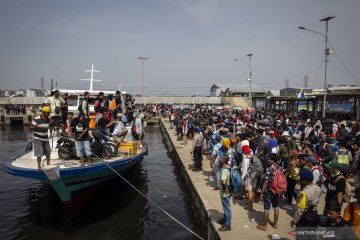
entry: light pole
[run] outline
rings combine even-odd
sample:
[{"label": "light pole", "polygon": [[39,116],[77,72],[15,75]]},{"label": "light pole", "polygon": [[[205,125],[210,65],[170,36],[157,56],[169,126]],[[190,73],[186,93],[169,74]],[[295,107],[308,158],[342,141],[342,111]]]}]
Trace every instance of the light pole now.
[{"label": "light pole", "polygon": [[326,30],[325,34],[320,33],[306,28],[304,27],[299,27],[299,29],[306,30],[323,36],[324,38],[325,36],[325,66],[324,85],[324,92],[323,101],[322,114],[322,118],[325,118],[326,114],[326,104],[327,86],[327,70],[328,56],[332,53],[332,49],[330,48],[328,48],[328,35],[327,37],[328,31],[328,23],[331,19],[335,18],[335,16],[331,16],[318,20],[321,21],[325,21],[326,23]]},{"label": "light pole", "polygon": [[250,105],[252,108],[252,90],[251,86],[252,78],[252,73],[251,58],[253,54],[251,53],[247,54],[249,55],[245,55],[249,57],[249,77],[248,79],[250,87],[249,91],[249,95]]},{"label": "light pole", "polygon": [[249,81],[249,98],[250,106],[252,106],[252,91],[251,87],[252,73],[253,75],[252,71],[251,62],[251,57],[253,54],[249,53],[251,54],[245,55],[248,56],[250,61],[248,62],[242,61],[238,59],[232,59],[235,61],[243,63],[248,65],[249,67],[249,76],[247,80]]},{"label": "light pole", "polygon": [[144,57],[142,57],[140,56],[139,58],[141,62],[142,74],[141,72],[142,76],[141,74],[142,82],[142,95],[144,103],[145,103],[144,92],[144,60],[148,59]]}]

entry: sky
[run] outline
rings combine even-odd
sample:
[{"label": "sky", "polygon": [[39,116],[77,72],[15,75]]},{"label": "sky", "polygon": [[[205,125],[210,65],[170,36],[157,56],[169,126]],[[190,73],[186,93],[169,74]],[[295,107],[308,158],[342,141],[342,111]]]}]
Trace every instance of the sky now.
[{"label": "sky", "polygon": [[17,89],[40,88],[41,76],[45,79],[45,88],[49,88],[51,78],[62,89],[89,89],[89,82],[80,80],[91,76],[83,70],[90,69],[92,63],[99,72],[93,77],[104,81],[94,83],[94,88],[104,90],[116,90],[120,87],[133,94],[140,94],[142,85],[140,56],[149,58],[144,61],[145,95],[209,95],[210,87],[214,84],[224,83],[233,84],[248,84],[249,67],[246,63],[236,62],[234,58],[249,63],[248,53],[252,53],[252,67],[253,71],[252,84],[261,86],[266,89],[280,89],[286,87],[286,78],[289,87],[301,88],[304,84],[304,78],[308,75],[308,87],[323,88],[324,80],[324,59],[325,38],[320,35],[297,28],[301,26],[325,34],[325,23],[318,20],[330,16],[336,16],[329,23],[328,38],[336,53],[329,56],[327,79],[328,84],[360,84],[360,44],[360,1],[356,0],[141,0],[0,0],[0,89]]}]

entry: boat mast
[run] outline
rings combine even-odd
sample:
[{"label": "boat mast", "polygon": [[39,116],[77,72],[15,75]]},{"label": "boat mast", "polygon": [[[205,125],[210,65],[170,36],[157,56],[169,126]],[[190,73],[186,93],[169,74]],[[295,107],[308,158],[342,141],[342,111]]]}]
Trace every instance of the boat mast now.
[{"label": "boat mast", "polygon": [[101,81],[103,80],[99,80],[93,79],[94,72],[97,73],[101,71],[94,70],[94,64],[92,64],[92,69],[90,70],[85,70],[85,72],[91,72],[91,78],[89,79],[80,79],[86,81],[90,81],[90,87],[89,91],[93,91],[93,82],[96,81]]}]

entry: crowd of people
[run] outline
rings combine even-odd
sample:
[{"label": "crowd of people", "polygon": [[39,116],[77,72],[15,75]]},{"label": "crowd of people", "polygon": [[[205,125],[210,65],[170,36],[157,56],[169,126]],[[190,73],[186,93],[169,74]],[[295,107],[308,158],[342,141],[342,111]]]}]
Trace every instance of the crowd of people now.
[{"label": "crowd of people", "polygon": [[[278,228],[279,206],[292,212],[292,221],[288,224],[297,229],[304,227],[316,227],[337,228],[338,239],[354,239],[350,226],[359,239],[360,235],[360,187],[359,174],[360,166],[359,162],[360,150],[360,121],[336,121],[332,119],[323,119],[312,116],[305,111],[288,113],[281,111],[271,111],[247,109],[239,110],[217,110],[213,107],[196,105],[186,109],[168,109],[168,117],[172,128],[176,129],[178,140],[187,146],[189,138],[194,140],[191,149],[194,160],[194,166],[193,171],[198,172],[202,170],[202,166],[209,161],[212,171],[210,179],[214,181],[213,189],[220,192],[221,200],[225,216],[217,222],[222,225],[218,231],[226,231],[231,230],[231,214],[230,199],[246,200],[245,209],[250,212],[255,211],[253,204],[254,200],[262,202],[264,210],[263,222],[256,227],[260,230],[267,231],[269,222],[274,229]],[[322,194],[325,195],[325,209],[318,209]],[[270,212],[271,206],[274,210],[274,218],[270,221]],[[355,197],[357,202],[351,202]],[[286,205],[281,204],[282,199]]]},{"label": "crowd of people", "polygon": [[11,104],[3,104],[5,105],[0,105],[0,115],[11,115],[26,114],[26,107],[25,105]]},{"label": "crowd of people", "polygon": [[115,91],[115,97],[110,93],[106,98],[104,92],[99,92],[94,104],[94,112],[90,112],[89,101],[90,93],[85,91],[76,112],[69,112],[67,100],[69,96],[66,92],[62,97],[59,90],[55,90],[50,97],[46,98],[41,109],[41,114],[34,119],[30,127],[33,131],[33,141],[34,155],[37,157],[38,169],[41,170],[41,157],[46,156],[46,163],[50,166],[50,155],[51,151],[48,133],[50,129],[50,136],[61,131],[75,138],[76,155],[80,160],[83,167],[85,164],[84,159],[87,158],[87,164],[91,165],[91,159],[90,142],[91,138],[90,133],[95,131],[100,138],[107,139],[107,136],[111,136],[119,143],[122,141],[137,141],[138,149],[143,147],[144,142],[144,130],[143,126],[146,115],[141,111],[134,111],[135,107],[135,100],[132,95],[126,95],[124,105],[126,109],[123,109],[122,99],[120,91]]}]

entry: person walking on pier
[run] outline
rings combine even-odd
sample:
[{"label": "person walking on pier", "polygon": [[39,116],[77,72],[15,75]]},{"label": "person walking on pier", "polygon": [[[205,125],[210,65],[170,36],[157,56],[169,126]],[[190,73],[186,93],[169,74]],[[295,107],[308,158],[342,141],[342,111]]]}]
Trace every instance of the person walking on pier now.
[{"label": "person walking on pier", "polygon": [[49,116],[51,112],[51,110],[49,106],[45,106],[41,109],[42,113],[42,114],[34,119],[31,124],[30,129],[33,129],[33,140],[34,156],[38,157],[37,158],[37,161],[38,169],[41,170],[41,157],[45,155],[46,157],[46,164],[50,166],[50,159],[51,149],[48,138],[48,131],[50,127],[51,123]]},{"label": "person walking on pier", "polygon": [[218,221],[216,222],[222,225],[218,230],[219,231],[226,231],[231,230],[231,207],[230,202],[231,194],[229,189],[230,185],[230,170],[228,166],[229,157],[226,153],[220,158],[220,162],[222,166],[221,173],[220,182],[221,180],[220,189],[220,193],[221,201],[224,212],[224,217]]},{"label": "person walking on pier", "polygon": [[278,155],[274,153],[270,153],[267,159],[268,167],[264,176],[264,180],[261,192],[261,196],[260,198],[264,200],[264,219],[263,223],[257,226],[258,229],[265,231],[267,230],[267,224],[269,221],[269,215],[271,206],[271,204],[274,210],[274,221],[269,224],[274,228],[277,229],[277,224],[279,216],[279,194],[277,193],[272,189],[270,187],[271,182],[274,180],[275,176],[275,172],[278,167],[278,166],[274,163],[278,161]]},{"label": "person walking on pier", "polygon": [[202,150],[203,138],[200,133],[200,128],[196,127],[197,128],[194,128],[195,135],[194,136],[194,141],[192,151],[194,159],[195,165],[193,171],[197,171],[202,170]]}]

